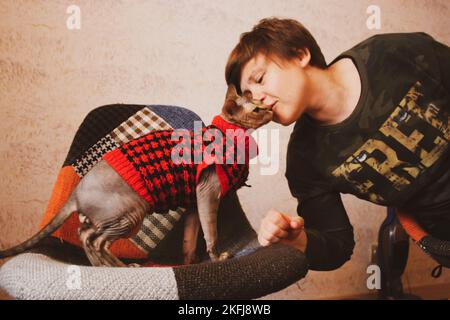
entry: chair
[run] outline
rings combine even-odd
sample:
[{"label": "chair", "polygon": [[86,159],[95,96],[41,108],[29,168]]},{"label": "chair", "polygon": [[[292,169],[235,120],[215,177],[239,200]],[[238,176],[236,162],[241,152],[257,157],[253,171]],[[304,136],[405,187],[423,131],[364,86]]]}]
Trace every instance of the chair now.
[{"label": "chair", "polygon": [[427,233],[413,217],[398,211],[388,206],[386,219],[383,222],[379,230],[378,238],[377,261],[381,271],[381,287],[379,294],[379,299],[419,299],[420,297],[404,293],[401,278],[407,264],[409,248],[409,237],[423,250],[440,264],[433,270],[432,275],[435,277],[439,276],[443,266],[444,267],[450,268],[450,241],[441,240],[434,237]]}]

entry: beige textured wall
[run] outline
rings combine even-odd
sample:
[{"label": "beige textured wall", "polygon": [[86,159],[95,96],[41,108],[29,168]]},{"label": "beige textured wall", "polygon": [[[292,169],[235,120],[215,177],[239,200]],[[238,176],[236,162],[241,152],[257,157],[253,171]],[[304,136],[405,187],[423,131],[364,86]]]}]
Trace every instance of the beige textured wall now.
[{"label": "beige textured wall", "polygon": [[[224,68],[227,56],[242,32],[247,31],[260,19],[268,16],[291,17],[303,22],[316,37],[328,61],[344,50],[375,33],[425,31],[444,43],[450,44],[450,8],[447,0],[435,1],[357,1],[343,0],[301,1],[166,1],[33,1],[1,0],[0,5],[0,182],[0,247],[11,246],[35,232],[74,133],[84,116],[96,106],[113,103],[168,104],[185,106],[196,112],[208,123],[219,110],[225,93]],[[323,298],[368,293],[366,268],[370,263],[370,245],[376,241],[378,227],[384,217],[384,209],[349,196],[344,196],[345,205],[355,229],[356,246],[352,260],[336,271],[324,273],[312,272],[298,283],[266,298]],[[239,191],[240,198],[252,224],[257,228],[261,217],[272,207],[295,214],[296,202],[290,195],[284,176],[285,149],[291,128],[283,128],[271,123],[268,128],[280,128],[280,169],[275,176],[259,176],[259,166],[253,166],[250,181],[254,188]],[[428,275],[435,264],[413,245],[410,260],[403,280],[407,288],[432,284],[450,283],[449,271],[436,281]],[[369,30],[366,26],[366,9],[371,3],[381,7],[381,30]],[[81,30],[69,30],[66,26],[67,8],[72,3],[81,8]]]}]

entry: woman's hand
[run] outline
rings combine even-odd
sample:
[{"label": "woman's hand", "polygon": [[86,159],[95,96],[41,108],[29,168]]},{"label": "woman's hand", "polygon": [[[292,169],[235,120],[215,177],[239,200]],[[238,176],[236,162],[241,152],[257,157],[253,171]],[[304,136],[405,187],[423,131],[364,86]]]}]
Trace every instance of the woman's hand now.
[{"label": "woman's hand", "polygon": [[300,251],[305,252],[307,243],[307,237],[304,231],[304,219],[298,216],[293,217],[273,209],[271,209],[263,219],[258,234],[258,241],[263,246],[267,246],[271,244],[279,242],[292,246]]}]

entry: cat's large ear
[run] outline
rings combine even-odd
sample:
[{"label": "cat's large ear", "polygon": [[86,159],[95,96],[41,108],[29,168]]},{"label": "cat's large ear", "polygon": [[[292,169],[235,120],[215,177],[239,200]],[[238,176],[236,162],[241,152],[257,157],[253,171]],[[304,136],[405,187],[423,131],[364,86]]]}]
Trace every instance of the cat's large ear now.
[{"label": "cat's large ear", "polygon": [[222,109],[223,114],[226,116],[231,117],[237,113],[239,109],[239,107],[236,101],[239,97],[236,90],[235,86],[233,84],[229,84],[227,90],[226,97],[224,105]]},{"label": "cat's large ear", "polygon": [[236,88],[233,84],[229,84],[228,87],[226,95],[226,99],[235,99],[239,96],[238,95]]},{"label": "cat's large ear", "polygon": [[227,98],[222,109],[222,113],[227,116],[230,117],[231,117],[236,114],[239,110],[239,107],[236,101],[229,98]]}]

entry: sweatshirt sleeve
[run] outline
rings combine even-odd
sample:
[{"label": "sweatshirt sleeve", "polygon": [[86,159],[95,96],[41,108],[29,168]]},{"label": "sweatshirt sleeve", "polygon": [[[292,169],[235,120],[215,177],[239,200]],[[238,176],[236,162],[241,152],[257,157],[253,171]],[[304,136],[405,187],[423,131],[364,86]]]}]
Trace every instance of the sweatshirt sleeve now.
[{"label": "sweatshirt sleeve", "polygon": [[297,213],[305,220],[305,230],[307,237],[307,245],[305,253],[311,270],[324,271],[333,270],[338,268],[351,258],[355,244],[354,240],[353,229],[348,218],[347,213],[343,205],[340,193],[332,189],[330,185],[321,180],[320,178],[311,167],[292,157],[292,153],[288,153],[288,162],[286,176],[291,194],[298,200]]},{"label": "sweatshirt sleeve", "polygon": [[323,271],[333,270],[338,268],[351,258],[355,244],[352,225],[350,223],[339,193],[328,193],[299,202],[297,209],[297,214],[305,219],[305,230],[308,241],[305,253],[307,257],[312,270]]},{"label": "sweatshirt sleeve", "polygon": [[299,202],[297,212],[305,221],[305,229],[308,240],[305,254],[310,264],[312,270],[324,271],[336,269],[340,267],[351,258],[355,244],[353,236],[353,228],[349,220],[341,199],[340,194],[335,194],[329,193],[318,197]]}]

